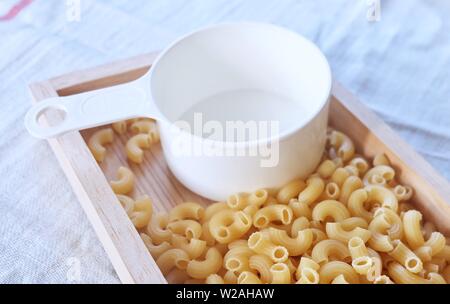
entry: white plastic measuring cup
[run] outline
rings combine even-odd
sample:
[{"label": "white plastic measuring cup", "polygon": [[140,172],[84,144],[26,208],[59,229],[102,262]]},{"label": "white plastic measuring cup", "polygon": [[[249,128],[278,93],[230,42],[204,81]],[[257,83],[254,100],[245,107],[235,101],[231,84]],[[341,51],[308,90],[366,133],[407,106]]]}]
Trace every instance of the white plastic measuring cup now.
[{"label": "white plastic measuring cup", "polygon": [[[165,157],[171,170],[177,178],[191,190],[205,197],[215,200],[222,200],[235,192],[277,187],[297,177],[304,177],[312,172],[321,158],[325,143],[328,113],[328,102],[332,84],[330,68],[325,57],[313,43],[298,34],[274,25],[258,23],[231,23],[212,26],[191,33],[177,40],[159,55],[149,72],[137,80],[124,84],[70,96],[50,98],[39,103],[31,108],[25,118],[26,129],[34,136],[40,138],[50,138],[72,131],[137,117],[149,117],[157,120]],[[291,100],[291,108],[280,112],[293,114],[288,118],[280,117],[280,124],[289,119],[288,124],[276,134],[240,141],[222,141],[179,130],[174,123],[194,106],[214,96],[244,90],[258,90]],[[227,115],[235,113],[238,120],[245,108],[246,116],[251,118],[253,107],[255,116],[278,113],[276,105],[269,110],[262,101],[259,106],[257,97],[252,100],[251,109],[242,97],[241,103],[233,103],[233,108],[224,100],[224,106],[228,106]],[[65,119],[57,126],[41,126],[38,121],[40,115],[52,107],[65,112]],[[249,155],[248,150],[262,145],[276,147],[276,163],[272,166],[261,165],[268,155]],[[191,151],[206,151],[222,146],[228,151],[242,151],[229,155],[205,155],[208,153],[180,153],[180,145],[173,144],[185,141],[191,144]]]}]

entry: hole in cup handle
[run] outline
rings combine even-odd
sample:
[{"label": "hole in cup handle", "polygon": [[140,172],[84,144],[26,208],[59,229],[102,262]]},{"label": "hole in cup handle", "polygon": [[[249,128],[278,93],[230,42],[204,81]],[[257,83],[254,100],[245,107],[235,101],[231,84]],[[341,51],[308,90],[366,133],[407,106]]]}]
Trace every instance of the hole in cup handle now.
[{"label": "hole in cup handle", "polygon": [[[32,107],[27,113],[25,117],[25,126],[29,133],[35,137],[40,138],[51,138],[65,133],[71,131],[84,129],[106,124],[122,120],[139,117],[147,117],[158,119],[159,114],[150,98],[150,92],[146,89],[149,83],[139,78],[138,80],[128,83],[88,92],[64,97],[53,97],[40,102]],[[66,114],[63,120],[55,126],[48,126],[42,125],[39,121],[40,116],[50,109],[62,110]]]}]

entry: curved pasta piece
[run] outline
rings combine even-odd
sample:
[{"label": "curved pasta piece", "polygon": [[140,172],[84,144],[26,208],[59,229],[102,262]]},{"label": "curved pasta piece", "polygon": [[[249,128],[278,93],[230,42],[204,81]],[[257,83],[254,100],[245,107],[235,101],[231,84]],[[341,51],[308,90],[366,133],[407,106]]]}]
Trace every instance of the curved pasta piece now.
[{"label": "curved pasta piece", "polygon": [[97,162],[101,162],[104,160],[106,153],[106,148],[103,146],[105,145],[113,142],[114,136],[113,130],[110,128],[105,128],[107,129],[102,129],[97,131],[89,138],[88,142],[88,146],[95,159]]},{"label": "curved pasta piece", "polygon": [[[303,256],[301,258],[295,274],[297,280],[301,280],[302,276],[306,275],[306,277],[300,282],[296,282],[299,284],[318,284],[319,279],[318,278],[318,273],[317,276],[317,283],[316,280],[316,275],[315,275],[320,268],[320,265],[313,260],[313,259]],[[315,271],[315,273],[313,273],[306,269],[309,269]],[[303,270],[307,270],[306,273],[302,273]]]},{"label": "curved pasta piece", "polygon": [[389,275],[395,283],[400,284],[446,284],[446,282],[442,276],[436,273],[432,273],[428,274],[427,278],[423,278],[417,275],[410,272],[405,268],[397,262],[391,262],[387,267]]},{"label": "curved pasta piece", "polygon": [[278,221],[285,225],[290,224],[293,218],[293,212],[291,208],[285,205],[277,204],[278,205],[273,205],[265,207],[261,209],[256,212],[253,218],[253,225],[260,229],[268,227],[271,222]]},{"label": "curved pasta piece", "polygon": [[316,172],[318,173],[320,177],[324,179],[329,179],[327,178],[331,177],[337,168],[338,167],[336,163],[331,160],[327,159],[320,164]]},{"label": "curved pasta piece", "polygon": [[369,165],[367,161],[362,157],[358,156],[355,156],[349,163],[349,164],[357,168],[360,176],[364,175],[369,169]]},{"label": "curved pasta piece", "polygon": [[338,157],[339,157],[345,162],[349,161],[353,156],[355,152],[355,150],[354,145],[352,141],[348,136],[341,132],[334,130],[329,134],[329,144],[333,147],[336,152]]},{"label": "curved pasta piece", "polygon": [[249,199],[248,201],[249,196],[248,193],[238,193],[232,195],[227,198],[227,202],[228,207],[234,210],[242,210],[249,205]]},{"label": "curved pasta piece", "polygon": [[413,190],[411,187],[407,186],[397,185],[392,190],[398,201],[406,201],[411,199],[413,195]]},{"label": "curved pasta piece", "polygon": [[288,235],[286,231],[278,229],[273,228],[269,228],[269,233],[271,241],[275,244],[285,247],[288,251],[290,256],[296,256],[300,255],[304,253],[311,247],[313,239],[313,235],[310,229],[306,229],[299,231],[296,238],[292,238]]},{"label": "curved pasta piece", "polygon": [[351,194],[348,201],[348,208],[351,214],[354,216],[362,217],[368,221],[372,220],[373,214],[371,210],[366,209],[365,205],[367,204],[374,205],[391,209],[393,212],[397,212],[398,208],[398,204],[397,200],[395,196],[390,190],[383,187],[377,186],[370,186],[362,189],[358,189]]},{"label": "curved pasta piece", "polygon": [[126,194],[132,191],[134,187],[134,185],[135,177],[133,173],[129,168],[122,166],[117,170],[117,175],[118,179],[113,181],[110,181],[110,185],[114,192],[114,193],[119,194]]},{"label": "curved pasta piece", "polygon": [[353,267],[346,263],[341,261],[332,261],[325,264],[320,268],[319,272],[320,284],[329,284],[340,275],[343,275],[345,281],[351,284],[357,284],[360,282],[359,277]]},{"label": "curved pasta piece", "polygon": [[190,278],[186,272],[187,271],[176,268],[173,268],[165,277],[169,285],[170,284],[184,284],[187,280],[191,279]]},{"label": "curved pasta piece", "polygon": [[417,273],[421,272],[423,268],[423,264],[420,258],[412,251],[399,240],[396,240],[393,242],[395,246],[393,250],[387,253],[392,257],[398,262],[403,265],[406,269],[412,273]]},{"label": "curved pasta piece", "polygon": [[186,271],[192,278],[199,279],[206,279],[209,275],[214,274],[218,272],[222,266],[223,258],[219,251],[215,248],[211,246],[206,253],[205,259],[203,261],[193,260],[189,261],[187,265]]},{"label": "curved pasta piece", "polygon": [[160,255],[156,262],[161,271],[163,275],[166,275],[175,267],[181,270],[186,269],[190,260],[188,254],[180,249],[174,248],[166,251]]},{"label": "curved pasta piece", "polygon": [[439,232],[432,232],[430,236],[426,242],[420,247],[414,250],[414,251],[422,260],[423,261],[429,261],[446,247],[446,240],[443,234]]},{"label": "curved pasta piece", "polygon": [[151,218],[153,213],[153,209],[152,202],[148,196],[143,196],[134,201],[134,208],[130,218],[134,225],[137,229],[143,228],[147,226]]},{"label": "curved pasta piece", "polygon": [[374,167],[368,171],[366,173],[363,178],[363,181],[364,185],[384,185],[388,184],[391,180],[393,180],[395,176],[395,172],[393,168],[389,166],[384,165],[380,165]]},{"label": "curved pasta piece", "polygon": [[271,266],[273,265],[273,262],[268,256],[264,255],[259,254],[255,255],[252,255],[249,259],[249,267],[250,269],[255,271],[259,274],[260,280],[264,283],[270,283],[272,280],[272,275],[270,271]]},{"label": "curved pasta piece", "polygon": [[332,182],[328,182],[325,186],[324,192],[322,194],[319,199],[320,200],[336,200],[339,198],[340,194],[340,189],[338,185],[336,183]]},{"label": "curved pasta piece", "polygon": [[341,203],[335,200],[326,200],[317,204],[314,208],[312,212],[312,216],[313,220],[323,222],[331,218],[333,221],[338,222],[346,219],[350,217],[350,214],[346,207]]},{"label": "curved pasta piece", "polygon": [[325,183],[324,183],[323,179],[318,176],[311,176],[311,177],[307,179],[306,183],[307,185],[305,189],[300,192],[298,197],[298,201],[302,203],[306,203],[309,205],[313,203],[319,198],[323,191],[325,187]]},{"label": "curved pasta piece", "polygon": [[199,239],[201,236],[203,232],[202,226],[197,221],[191,220],[187,219],[189,220],[181,220],[173,222],[171,222],[167,225],[167,229],[168,229],[173,232],[172,233],[181,235],[185,236],[188,240],[193,239]]},{"label": "curved pasta piece", "polygon": [[266,255],[271,258],[273,262],[278,263],[284,262],[288,259],[289,255],[288,251],[285,247],[276,245],[271,242],[270,239],[266,238],[262,232],[255,232],[249,237],[248,242],[248,247],[257,253]]},{"label": "curved pasta piece", "polygon": [[288,206],[292,209],[294,217],[296,218],[303,217],[307,218],[308,220],[312,220],[312,211],[308,204],[305,202],[300,202],[296,199],[292,199],[288,204]]},{"label": "curved pasta piece", "polygon": [[358,189],[359,189],[363,188],[363,184],[360,178],[357,176],[350,175],[348,178],[346,178],[342,186],[339,197],[339,201],[346,205],[348,204],[348,201],[352,193]]},{"label": "curved pasta piece", "polygon": [[259,189],[249,194],[251,195],[248,196],[248,204],[250,205],[259,207],[263,205],[267,200],[269,196],[269,194],[267,190],[265,189]]},{"label": "curved pasta piece", "polygon": [[251,217],[243,211],[223,210],[212,217],[209,223],[210,232],[217,242],[224,244],[229,243],[241,237],[248,232],[252,224]]},{"label": "curved pasta piece", "polygon": [[329,238],[339,240],[339,241],[347,243],[350,239],[354,237],[358,237],[362,239],[364,243],[368,241],[369,240],[371,236],[371,232],[369,230],[358,227],[355,228],[351,230],[345,230],[342,225],[341,223],[327,223],[326,226],[326,232]]},{"label": "curved pasta piece", "polygon": [[172,233],[171,231],[167,229],[168,221],[168,215],[165,213],[159,213],[154,216],[151,219],[147,227],[147,233],[156,244],[159,244],[165,241],[170,242],[171,242],[172,237]]},{"label": "curved pasta piece", "polygon": [[216,202],[218,203],[213,203],[206,207],[205,210],[203,218],[201,220],[202,223],[209,221],[215,214],[221,211],[229,208],[226,202]]},{"label": "curved pasta piece", "polygon": [[190,259],[195,259],[201,256],[205,251],[207,247],[207,245],[205,241],[199,239],[191,238],[193,239],[188,239],[182,236],[178,235],[172,235],[172,243],[173,247],[181,249],[186,252],[189,256]]},{"label": "curved pasta piece", "polygon": [[331,177],[331,181],[335,183],[340,187],[342,187],[346,179],[350,176],[351,176],[349,172],[344,168],[337,168]]},{"label": "curved pasta piece", "polygon": [[309,220],[305,217],[300,217],[296,219],[295,219],[292,224],[291,226],[291,230],[290,232],[292,237],[295,238],[298,236],[299,232],[308,228],[310,228],[310,224]]},{"label": "curved pasta piece", "polygon": [[336,258],[340,260],[346,261],[350,261],[350,252],[345,244],[337,240],[325,239],[316,244],[313,248],[311,254],[312,258],[316,263],[321,264],[328,263],[331,259]]},{"label": "curved pasta piece", "polygon": [[188,219],[200,221],[204,218],[205,211],[203,207],[197,203],[193,202],[186,202],[178,205],[170,210],[169,215],[169,221],[171,222]]},{"label": "curved pasta piece", "polygon": [[144,155],[144,153],[143,149],[147,149],[151,146],[152,142],[150,137],[146,134],[137,134],[132,137],[127,141],[126,146],[126,151],[128,159],[133,162],[138,164],[142,163]]},{"label": "curved pasta piece", "polygon": [[141,232],[140,236],[148,250],[154,259],[158,259],[160,255],[167,251],[167,250],[172,249],[172,247],[170,243],[164,241],[158,245],[153,244],[153,242],[151,238],[146,234]]},{"label": "curved pasta piece", "polygon": [[244,271],[248,271],[250,269],[249,262],[249,258],[255,253],[248,247],[245,241],[244,244],[232,248],[225,254],[224,259],[224,266],[227,270],[237,272],[235,273],[240,273]]},{"label": "curved pasta piece", "polygon": [[305,182],[302,180],[294,180],[281,188],[276,197],[278,201],[279,202],[283,204],[288,204],[292,198],[297,198],[299,194],[306,186]]},{"label": "curved pasta piece", "polygon": [[404,213],[403,218],[403,228],[406,239],[409,245],[413,250],[424,245],[425,241],[422,234],[421,229],[421,225],[422,215],[419,211],[415,210],[409,210]]}]

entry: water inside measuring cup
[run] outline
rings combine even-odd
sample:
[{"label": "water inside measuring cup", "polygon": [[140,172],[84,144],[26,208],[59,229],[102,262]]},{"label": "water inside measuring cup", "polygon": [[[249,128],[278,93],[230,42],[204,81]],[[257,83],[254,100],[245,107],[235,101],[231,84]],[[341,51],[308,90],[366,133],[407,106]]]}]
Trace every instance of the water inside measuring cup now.
[{"label": "water inside measuring cup", "polygon": [[[260,139],[276,136],[283,132],[301,124],[301,120],[306,118],[307,116],[299,103],[283,96],[266,91],[254,89],[242,89],[240,90],[230,91],[217,94],[200,101],[186,111],[180,116],[179,120],[188,122],[191,127],[191,132],[210,139],[224,141],[244,141]],[[203,130],[197,130],[200,126]]]}]

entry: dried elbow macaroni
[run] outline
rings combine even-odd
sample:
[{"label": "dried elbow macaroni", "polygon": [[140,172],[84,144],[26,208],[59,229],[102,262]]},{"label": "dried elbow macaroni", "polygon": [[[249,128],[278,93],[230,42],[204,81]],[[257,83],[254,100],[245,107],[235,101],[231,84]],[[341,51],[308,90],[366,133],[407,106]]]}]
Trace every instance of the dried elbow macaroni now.
[{"label": "dried elbow macaroni", "polygon": [[[252,193],[239,193],[230,196],[226,202],[218,202],[205,207],[195,202],[186,202],[178,205],[166,213],[153,214],[152,203],[147,196],[136,200],[125,195],[133,189],[134,177],[132,171],[122,166],[117,173],[118,180],[110,182],[120,202],[138,230],[145,245],[170,283],[249,284],[439,284],[450,283],[450,240],[435,229],[433,224],[424,220],[421,213],[413,208],[409,201],[413,196],[413,188],[397,183],[396,173],[385,154],[376,155],[371,161],[356,153],[354,144],[348,136],[336,130],[329,130],[326,150],[322,161],[314,173],[304,179],[296,179],[277,190],[260,189]],[[130,160],[137,163],[142,162],[143,150],[159,138],[153,120],[134,120],[130,127],[133,136],[127,143],[127,153]],[[104,145],[112,141],[112,129],[103,129],[94,135],[89,145],[97,160],[103,161],[105,152]],[[122,134],[128,125],[123,123],[112,127],[117,133]]]}]

